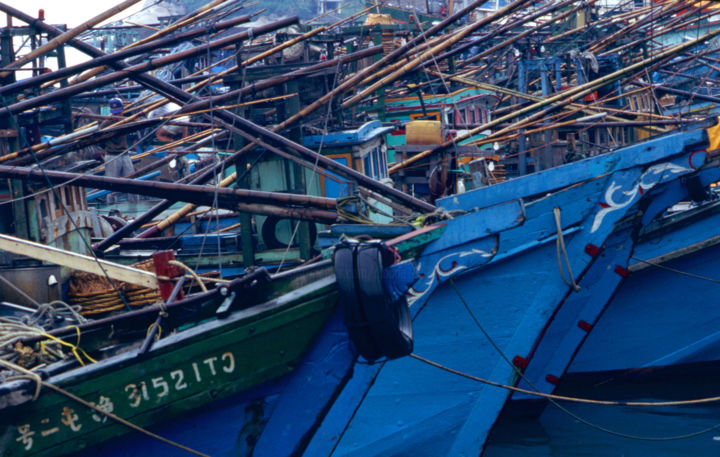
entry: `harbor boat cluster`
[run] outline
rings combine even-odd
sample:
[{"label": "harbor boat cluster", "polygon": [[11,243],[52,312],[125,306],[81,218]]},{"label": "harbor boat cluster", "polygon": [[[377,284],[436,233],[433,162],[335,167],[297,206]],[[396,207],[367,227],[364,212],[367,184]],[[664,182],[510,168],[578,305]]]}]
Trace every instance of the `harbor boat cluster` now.
[{"label": "harbor boat cluster", "polygon": [[[540,417],[549,408],[612,436],[658,443],[710,434],[718,425],[662,437],[594,425],[566,409],[571,404],[662,410],[665,415],[681,414],[684,407],[717,403],[717,391],[694,395],[693,383],[716,371],[720,358],[716,298],[720,215],[717,185],[720,180],[720,13],[713,2],[686,0],[621,0],[336,2],[151,1],[125,0],[78,25],[59,24],[44,13],[0,2],[0,195],[0,451],[3,456],[179,455],[224,456],[481,456],[505,417]],[[649,399],[652,383],[668,373],[688,373],[681,390],[687,396]],[[634,386],[609,399],[601,386],[629,378]]]}]

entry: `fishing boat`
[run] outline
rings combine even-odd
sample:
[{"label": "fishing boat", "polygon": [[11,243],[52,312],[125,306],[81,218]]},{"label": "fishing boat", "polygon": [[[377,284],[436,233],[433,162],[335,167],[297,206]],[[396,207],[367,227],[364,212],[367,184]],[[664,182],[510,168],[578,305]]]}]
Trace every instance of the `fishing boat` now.
[{"label": "fishing boat", "polygon": [[[693,365],[706,366],[717,361],[717,344],[716,317],[713,309],[715,260],[717,248],[717,201],[713,200],[705,204],[669,216],[656,222],[640,235],[641,241],[629,262],[629,274],[604,310],[568,368],[568,374],[611,374],[649,372],[659,372],[662,368]],[[654,332],[638,332],[629,327],[634,318],[636,322],[644,322],[653,328]],[[657,288],[652,292],[642,284],[653,284]],[[677,303],[683,303],[683,313],[677,313]],[[653,313],[645,312],[649,307]]]},{"label": "fishing boat", "polygon": [[634,244],[633,234],[686,195],[677,178],[702,175],[702,179],[717,179],[717,170],[704,148],[707,143],[707,131],[698,130],[662,137],[591,159],[584,160],[492,186],[439,200],[438,207],[455,214],[441,223],[443,232],[416,256],[418,279],[408,293],[415,337],[414,356],[369,365],[356,364],[355,370],[304,453],[310,455],[476,455],[482,451],[487,436],[510,396],[509,391],[480,383],[478,378],[502,385],[516,385],[534,358],[536,348],[544,340],[546,327],[558,311],[595,293],[611,295],[619,284],[603,281],[598,272],[609,271],[614,275],[617,245],[630,250]]},{"label": "fishing boat", "polygon": [[[679,3],[605,11],[567,0],[531,7],[530,1],[500,2],[472,17],[485,1],[462,2],[462,9],[423,17],[408,9],[394,18],[378,13],[361,25],[338,29],[377,5],[329,25],[296,28],[297,16],[232,31],[253,15],[232,18],[231,2],[216,0],[150,34],[146,42],[108,54],[76,38],[83,30],[60,30],[1,3],[0,9],[28,24],[27,35],[54,37],[44,51],[65,42],[88,54],[92,60],[47,74],[36,68],[29,81],[16,81],[14,47],[2,54],[0,126],[1,176],[14,181],[8,194],[14,213],[36,207],[21,204],[40,186],[54,186],[84,203],[79,187],[135,193],[162,199],[112,234],[97,230],[93,246],[78,241],[99,221],[83,213],[78,236],[54,237],[63,205],[34,210],[46,226],[0,223],[2,231],[20,228],[17,236],[104,257],[84,263],[104,265],[132,285],[121,287],[127,304],[112,290],[91,296],[69,282],[78,307],[94,320],[85,323],[69,310],[55,312],[59,322],[12,338],[10,363],[1,358],[0,407],[6,410],[0,448],[11,455],[116,455],[182,452],[215,455],[478,455],[517,386],[550,393],[572,364],[589,373],[624,370],[644,360],[682,363],[700,360],[716,346],[705,325],[652,351],[649,346],[610,365],[599,354],[609,335],[633,342],[622,310],[639,295],[631,277],[665,280],[632,258],[661,261],[669,256],[704,260],[713,253],[714,206],[707,203],[668,217],[678,201],[698,197],[718,176],[715,151],[707,152],[705,130],[664,131],[674,125],[700,127],[697,117],[665,118],[655,115],[653,91],[643,84],[643,76],[719,34],[715,29],[671,47],[647,49],[647,24],[683,31],[683,9],[706,13]],[[221,156],[182,183],[93,176],[48,168],[44,161],[111,136],[159,126],[192,115],[194,151],[176,150],[169,156],[202,150]],[[67,124],[71,99],[146,91],[160,94],[179,108],[164,119],[135,120],[119,127],[64,130],[50,139],[35,138],[45,119]],[[21,263],[29,268],[15,276],[48,293],[39,308],[66,294],[68,268]],[[150,272],[106,261],[137,262],[164,248],[202,268],[189,269],[159,258]],[[33,319],[37,310],[5,303],[0,309],[16,319]],[[208,221],[191,212],[195,205],[213,206],[216,234]],[[507,181],[489,168],[500,164],[527,176]],[[176,78],[172,70],[183,64],[190,71],[205,65],[197,79]],[[70,85],[53,83],[89,70],[96,76]],[[192,293],[182,283],[217,283],[208,292]],[[180,201],[188,204],[161,222],[152,220]],[[645,291],[644,305],[631,311],[642,316],[653,301],[652,292]],[[236,279],[208,277],[199,270],[220,270]],[[220,211],[232,212],[232,223],[220,226]],[[210,61],[222,56],[235,57],[235,65]],[[675,319],[668,306],[655,321]],[[151,295],[125,276],[154,289]],[[155,99],[137,112],[153,112]],[[662,131],[650,141],[624,146]],[[217,141],[232,138],[223,152]],[[32,50],[36,65],[44,52]],[[200,46],[182,43],[204,38]]]},{"label": "fishing boat", "polygon": [[[4,368],[17,369],[24,373],[36,373],[32,379],[4,380],[1,389],[3,416],[2,455],[74,455],[81,450],[130,431],[128,420],[137,429],[174,417],[252,388],[267,384],[293,370],[333,313],[336,297],[332,267],[327,263],[274,276],[260,269],[214,289],[177,300],[49,332],[29,330],[31,336],[15,341],[15,350],[32,353],[37,348],[56,345],[61,341],[81,338],[81,342],[65,343],[77,357],[46,364],[41,370],[28,371],[11,364],[3,364]],[[157,332],[168,335],[155,342]]]}]

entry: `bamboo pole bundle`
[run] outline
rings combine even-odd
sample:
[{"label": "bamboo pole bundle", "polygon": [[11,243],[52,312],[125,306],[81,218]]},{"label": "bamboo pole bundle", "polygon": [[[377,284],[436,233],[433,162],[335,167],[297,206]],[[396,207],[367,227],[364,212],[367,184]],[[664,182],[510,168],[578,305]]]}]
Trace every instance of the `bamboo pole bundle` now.
[{"label": "bamboo pole bundle", "polygon": [[246,67],[267,57],[306,40],[324,31],[330,30],[360,15],[365,13],[372,8],[368,8],[329,26],[320,27],[293,39],[278,45],[266,51],[248,59],[219,73],[210,76],[205,80],[195,84],[192,87],[188,88],[188,92],[194,92],[207,85],[211,84],[226,75],[235,72],[242,67]]},{"label": "bamboo pole bundle", "polygon": [[701,0],[692,0],[690,1],[668,2],[662,3],[658,11],[654,10],[649,13],[635,22],[624,27],[614,33],[602,38],[588,48],[588,52],[597,53],[611,43],[622,37],[627,36],[635,30],[643,26],[648,25],[691,6]]},{"label": "bamboo pole bundle", "polygon": [[[491,47],[468,59],[462,62],[462,67],[477,61],[498,51],[503,48],[508,46],[542,29],[567,17],[586,5],[591,5],[598,1],[596,0],[589,0],[582,5],[577,5],[569,10],[551,18],[547,21],[530,28],[511,38],[503,42]],[[557,4],[557,9],[576,2],[570,1],[567,1]],[[479,72],[479,69],[463,73],[463,76],[469,76]]]},{"label": "bamboo pole bundle", "polygon": [[[538,18],[549,14],[559,9],[577,2],[570,0],[565,0],[558,3],[551,3],[541,8],[539,8],[527,15],[519,17],[514,21],[500,26],[486,34],[482,35],[479,41],[485,44],[491,39],[499,35],[510,32],[517,28],[533,21]],[[570,10],[557,16],[551,18],[547,21],[530,28],[519,34],[502,42],[497,45],[483,51],[476,56],[461,62],[458,66],[465,66],[513,43],[571,14],[586,5],[584,4],[578,4]],[[457,47],[440,55],[435,57],[436,62],[442,60],[465,50],[477,42],[473,41]],[[377,74],[378,77],[388,73],[390,69]],[[593,4],[598,0],[590,0],[585,4]]]},{"label": "bamboo pole bundle", "polygon": [[530,0],[516,0],[483,19],[465,27],[458,32],[454,33],[452,37],[426,51],[420,56],[401,66],[394,65],[385,68],[391,68],[392,73],[366,88],[354,96],[342,103],[342,107],[346,108],[355,104],[378,89],[394,81],[404,74],[420,65],[423,61],[437,54],[441,51],[451,46],[476,30],[491,23],[496,20],[502,18],[530,2]]},{"label": "bamboo pole bundle", "polygon": [[[228,0],[213,0],[194,11],[184,16],[163,29],[157,31],[153,34],[147,37],[124,47],[119,51],[124,51],[147,43],[156,40],[198,20],[207,15],[218,6],[230,3]],[[105,70],[106,66],[99,66],[94,69],[77,77],[69,82],[71,85],[79,83],[99,74]]]},{"label": "bamboo pole bundle", "polygon": [[[74,65],[62,68],[50,73],[43,74],[30,78],[25,79],[0,87],[0,94],[6,94],[20,91],[32,87],[38,86],[44,83],[51,82],[61,79],[70,75],[79,73],[89,68],[105,65],[106,63],[120,61],[130,57],[154,50],[160,47],[166,46],[191,39],[200,36],[205,33],[202,29],[197,29],[178,34],[174,36],[158,40],[145,43],[126,50],[120,51],[91,59],[87,61]],[[219,30],[223,30],[249,21],[251,17],[246,15],[226,21],[215,24],[215,27]]]},{"label": "bamboo pole bundle", "polygon": [[[677,45],[661,53],[643,60],[639,62],[590,82],[569,89],[520,109],[513,113],[501,117],[475,128],[471,129],[452,140],[422,152],[390,168],[390,173],[394,173],[410,164],[429,156],[433,152],[441,150],[451,146],[457,142],[471,137],[483,131],[522,115],[548,107],[556,109],[569,104],[602,86],[621,79],[629,73],[644,69],[649,66],[707,41],[716,36],[720,35],[720,27],[700,37]],[[540,111],[530,117],[535,119],[541,117],[544,112]],[[511,131],[515,127],[508,127],[499,132]]]},{"label": "bamboo pole bundle", "polygon": [[631,20],[649,11],[657,6],[654,4],[632,10],[628,12],[615,15],[595,21],[592,25],[588,24],[568,30],[564,32],[547,38],[544,42],[548,43],[563,39],[573,34],[589,30],[593,28],[605,27],[617,23]]},{"label": "bamboo pole bundle", "polygon": [[[55,37],[46,43],[8,65],[11,68],[17,68],[39,56],[47,53],[64,44],[99,23],[121,12],[140,1],[141,0],[126,0],[113,7],[58,36]],[[11,72],[0,72],[0,79],[8,76]]]},{"label": "bamboo pole bundle", "polygon": [[0,116],[18,113],[45,104],[94,88],[135,76],[171,63],[206,53],[208,49],[215,49],[244,40],[251,36],[267,33],[298,22],[298,17],[290,17],[265,25],[219,39],[205,45],[198,46],[176,53],[131,66],[98,78],[71,86],[58,89],[52,92],[39,95],[31,99],[15,103],[0,109]]},{"label": "bamboo pole bundle", "polygon": [[348,90],[352,89],[367,76],[372,74],[403,55],[409,50],[421,43],[425,39],[431,37],[461,19],[467,14],[487,1],[485,0],[475,0],[461,10],[425,31],[406,43],[354,75],[347,78],[334,89],[330,91],[315,101],[284,121],[278,126],[278,130],[282,130],[293,124],[326,104],[339,94]]}]

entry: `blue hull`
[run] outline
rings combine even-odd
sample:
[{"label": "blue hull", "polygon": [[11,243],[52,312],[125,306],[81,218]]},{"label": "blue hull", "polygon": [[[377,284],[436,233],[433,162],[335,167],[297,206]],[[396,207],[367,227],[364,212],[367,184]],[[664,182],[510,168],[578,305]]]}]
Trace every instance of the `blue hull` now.
[{"label": "blue hull", "polygon": [[[416,259],[420,278],[409,291],[415,338],[415,353],[442,366],[497,383],[515,385],[521,372],[536,360],[551,363],[538,346],[548,334],[550,324],[564,309],[582,310],[589,302],[600,312],[621,282],[615,266],[627,266],[638,231],[664,210],[688,195],[678,177],[694,173],[706,184],[719,177],[716,170],[697,172],[704,159],[703,152],[691,152],[704,142],[703,131],[670,136],[617,152],[442,200],[439,207],[466,212],[444,222],[445,232]],[[482,453],[487,437],[509,398],[508,391],[451,373],[412,357],[372,364],[359,363],[304,452],[304,456],[432,456],[443,455],[474,456]],[[585,335],[573,339],[563,363],[567,364]],[[577,280],[578,291],[570,284]]]},{"label": "blue hull", "polygon": [[[154,433],[195,450],[214,457],[258,456],[271,457],[292,455],[308,439],[316,420],[332,399],[332,395],[343,382],[355,359],[342,318],[338,311],[329,321],[297,369],[288,375],[182,415],[173,420],[148,428]],[[131,457],[153,455],[168,457],[191,455],[185,451],[139,433],[134,432],[75,455],[79,457],[90,457],[101,455],[108,457]]]},{"label": "blue hull", "polygon": [[[583,300],[569,300],[550,323],[526,372],[528,382],[522,382],[519,387],[550,393],[566,374],[611,372],[717,361],[720,356],[720,314],[713,305],[719,283],[698,278],[717,278],[720,249],[720,203],[707,203],[698,208],[656,221],[640,234],[634,247],[617,243],[605,251],[614,254],[614,264],[622,266],[622,270],[597,271],[597,287]],[[513,400],[538,399],[532,395],[513,394]],[[673,271],[648,264],[641,260],[659,263]]]},{"label": "blue hull", "polygon": [[[704,131],[674,135],[613,153],[446,199],[439,206],[463,213],[442,222],[443,234],[424,248],[416,260],[419,279],[409,290],[417,355],[454,370],[501,384],[518,385],[521,374],[542,360],[540,346],[549,333],[550,324],[567,309],[579,309],[594,296],[611,296],[621,282],[609,274],[618,262],[629,261],[637,231],[687,193],[678,178],[697,173],[705,161],[705,153],[696,151],[705,141]],[[301,366],[289,376],[182,419],[153,430],[211,455],[303,456],[479,456],[496,421],[510,399],[508,391],[451,373],[412,357],[369,364],[355,356],[338,315],[325,330]],[[112,451],[112,443],[102,450],[112,456],[147,454],[150,448],[163,455],[175,455],[175,450],[134,435],[131,442],[123,438],[122,451]],[[566,365],[584,338],[574,340]],[[719,178],[714,168],[703,179]]]},{"label": "blue hull", "polygon": [[[671,232],[651,239],[639,246],[634,257],[649,260],[675,255],[679,256],[663,263],[664,267],[673,268],[675,272],[635,261],[631,266],[631,273],[582,345],[569,369],[569,373],[595,372],[667,366],[720,360],[720,312],[716,306],[720,288],[718,283],[702,279],[720,280],[720,247],[718,237],[720,233],[720,215],[716,203],[702,220],[678,227]],[[687,246],[695,246],[695,250],[687,251]],[[696,277],[685,276],[677,271],[687,273]]]}]

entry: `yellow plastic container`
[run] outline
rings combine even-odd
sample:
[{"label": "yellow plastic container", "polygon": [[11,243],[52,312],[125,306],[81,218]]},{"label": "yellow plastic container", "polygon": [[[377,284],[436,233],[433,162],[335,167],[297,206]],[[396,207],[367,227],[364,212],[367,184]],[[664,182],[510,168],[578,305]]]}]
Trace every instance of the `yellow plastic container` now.
[{"label": "yellow plastic container", "polygon": [[406,144],[411,145],[421,145],[440,144],[443,142],[442,129],[442,125],[440,121],[424,120],[414,120],[406,123]]}]

